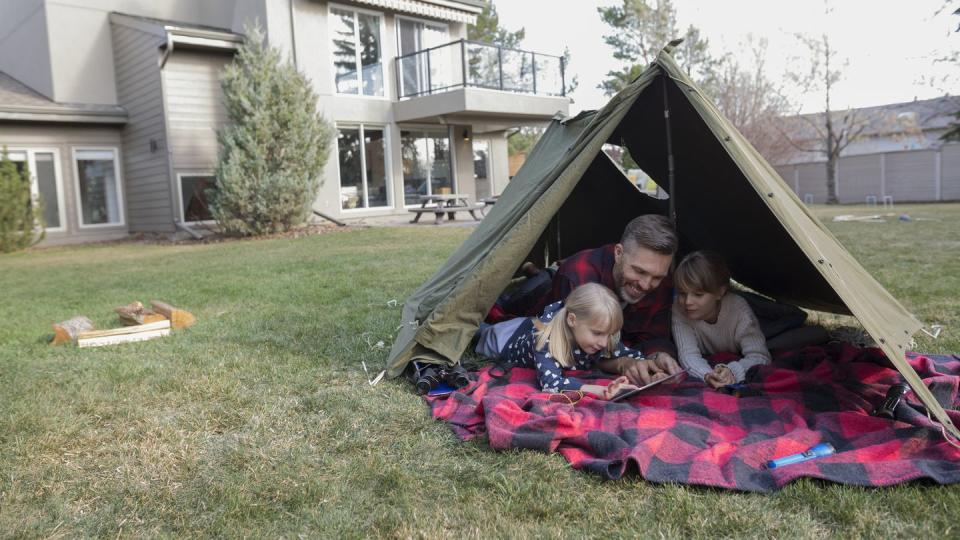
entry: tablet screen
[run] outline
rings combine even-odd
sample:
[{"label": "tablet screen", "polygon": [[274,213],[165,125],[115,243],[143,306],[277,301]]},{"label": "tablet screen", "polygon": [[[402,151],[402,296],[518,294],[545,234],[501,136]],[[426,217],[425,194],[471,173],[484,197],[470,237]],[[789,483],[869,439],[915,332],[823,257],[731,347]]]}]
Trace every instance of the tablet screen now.
[{"label": "tablet screen", "polygon": [[612,401],[617,402],[633,396],[647,389],[667,381],[675,380],[687,371],[684,369],[677,373],[649,383],[636,389],[623,392],[621,392],[609,400]]}]

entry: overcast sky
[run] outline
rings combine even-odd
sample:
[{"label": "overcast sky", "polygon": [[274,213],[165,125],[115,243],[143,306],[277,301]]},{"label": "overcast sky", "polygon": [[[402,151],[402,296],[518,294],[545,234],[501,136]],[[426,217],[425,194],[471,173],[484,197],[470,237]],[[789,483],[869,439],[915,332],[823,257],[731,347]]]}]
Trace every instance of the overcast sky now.
[{"label": "overcast sky", "polygon": [[[960,22],[960,16],[951,14],[960,6],[958,1],[943,9],[946,0],[845,0],[832,2],[833,12],[826,18],[821,2],[814,0],[674,0],[681,29],[694,24],[708,40],[715,55],[736,50],[750,35],[768,40],[766,63],[769,79],[782,83],[784,73],[805,51],[793,35],[799,33],[818,36],[826,30],[840,58],[848,63],[832,97],[833,108],[861,107],[936,97],[945,93],[960,94],[960,67],[944,63],[934,64],[933,59],[960,48],[960,33],[954,32]],[[494,0],[502,26],[509,30],[526,29],[525,49],[558,55],[567,46],[573,56],[568,70],[579,76],[579,87],[572,95],[571,113],[600,107],[608,100],[597,87],[608,72],[623,65],[612,57],[612,50],[602,39],[611,29],[602,23],[596,7],[619,4],[617,0]],[[819,95],[801,95],[786,84],[785,89],[802,112],[823,111],[823,97]],[[953,79],[933,86],[921,82],[925,78],[941,79],[945,76]],[[741,55],[741,63],[751,63],[750,55]]]}]

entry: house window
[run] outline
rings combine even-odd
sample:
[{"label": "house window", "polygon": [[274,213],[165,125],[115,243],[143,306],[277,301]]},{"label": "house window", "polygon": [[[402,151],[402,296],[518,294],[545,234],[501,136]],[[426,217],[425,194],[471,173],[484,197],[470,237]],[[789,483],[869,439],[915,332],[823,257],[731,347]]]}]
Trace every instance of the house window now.
[{"label": "house window", "polygon": [[34,199],[39,198],[43,207],[43,218],[45,226],[48,230],[58,230],[63,228],[62,207],[62,191],[60,185],[56,153],[53,151],[33,150],[10,152],[8,157],[21,173],[25,169],[30,170],[31,191]]},{"label": "house window", "polygon": [[341,209],[385,207],[389,205],[386,168],[386,142],[383,128],[360,125],[356,127],[339,127],[337,135],[340,181]]},{"label": "house window", "polygon": [[412,96],[446,88],[452,85],[452,55],[461,53],[459,47],[449,47],[427,50],[448,43],[446,26],[397,17],[397,28],[398,49],[400,53],[399,68],[401,72],[400,83],[400,96]]},{"label": "house window", "polygon": [[210,221],[214,219],[209,207],[209,193],[216,189],[215,177],[211,174],[179,174],[181,209],[184,223]]},{"label": "house window", "polygon": [[118,225],[123,223],[120,178],[115,150],[76,150],[74,157],[77,174],[77,187],[82,225]]},{"label": "house window", "polygon": [[384,82],[382,60],[381,33],[382,19],[379,15],[331,7],[330,14],[333,58],[335,77],[336,93],[372,96],[384,96]]},{"label": "house window", "polygon": [[451,143],[447,132],[401,131],[401,144],[405,199],[406,204],[418,204],[420,195],[447,194],[455,191],[452,172]]}]

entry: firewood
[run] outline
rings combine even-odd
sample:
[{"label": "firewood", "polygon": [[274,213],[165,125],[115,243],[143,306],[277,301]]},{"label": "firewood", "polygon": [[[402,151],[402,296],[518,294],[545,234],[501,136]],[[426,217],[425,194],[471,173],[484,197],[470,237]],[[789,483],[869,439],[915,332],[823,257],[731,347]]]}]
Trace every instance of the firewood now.
[{"label": "firewood", "polygon": [[140,325],[165,320],[164,316],[149,309],[144,308],[143,303],[136,301],[128,305],[116,308],[114,308],[119,318],[124,325]]},{"label": "firewood", "polygon": [[119,343],[143,341],[167,335],[170,333],[170,321],[165,319],[161,321],[139,325],[99,331],[89,331],[78,334],[77,343],[79,348],[94,347]]},{"label": "firewood", "polygon": [[189,312],[175,307],[167,303],[156,300],[152,300],[151,305],[154,310],[169,319],[173,328],[185,328],[193,325],[196,321],[195,316]]},{"label": "firewood", "polygon": [[92,322],[87,317],[81,316],[77,316],[67,320],[57,323],[53,325],[54,331],[54,338],[50,344],[57,345],[75,342],[79,333],[87,331],[93,330],[94,326]]}]

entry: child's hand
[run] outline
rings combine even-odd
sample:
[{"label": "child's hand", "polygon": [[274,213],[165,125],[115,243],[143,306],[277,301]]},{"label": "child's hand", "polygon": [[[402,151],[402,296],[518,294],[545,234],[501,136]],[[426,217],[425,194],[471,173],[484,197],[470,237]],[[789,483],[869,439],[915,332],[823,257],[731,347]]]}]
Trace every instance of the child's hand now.
[{"label": "child's hand", "polygon": [[717,389],[730,384],[734,384],[736,380],[731,370],[726,366],[721,364],[716,366],[713,371],[705,375],[704,382],[713,388]]},{"label": "child's hand", "polygon": [[625,376],[621,376],[609,383],[604,389],[602,396],[604,400],[608,400],[614,397],[623,391],[627,391],[637,389],[638,387],[630,383],[629,379]]}]

